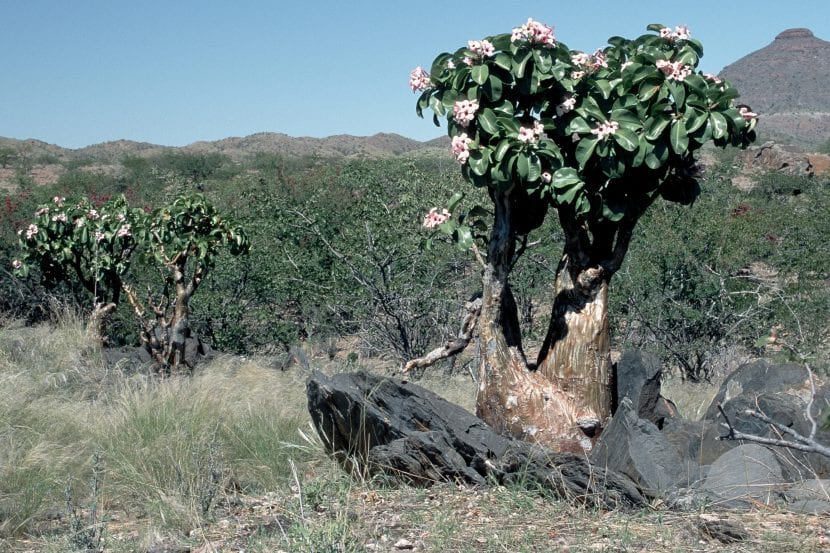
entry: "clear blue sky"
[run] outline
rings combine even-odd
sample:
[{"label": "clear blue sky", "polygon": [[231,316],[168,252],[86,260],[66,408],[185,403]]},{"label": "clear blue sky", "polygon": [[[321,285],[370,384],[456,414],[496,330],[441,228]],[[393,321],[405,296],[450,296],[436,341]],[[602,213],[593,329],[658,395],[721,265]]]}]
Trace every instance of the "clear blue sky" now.
[{"label": "clear blue sky", "polygon": [[638,36],[648,23],[685,24],[706,47],[701,69],[712,72],[771,42],[785,28],[808,27],[820,38],[830,41],[830,0],[692,0],[672,2],[645,0],[591,0],[474,1],[262,0],[211,1],[175,0],[0,0],[0,136],[38,139],[72,148],[123,138],[166,145],[180,145],[266,131],[317,137],[339,134],[367,135],[389,131],[425,141],[445,132],[413,114],[415,98],[408,88],[408,72],[417,65],[429,66],[436,55],[492,34],[507,32],[530,17],[554,26],[557,39],[574,49],[594,50],[611,35]]}]

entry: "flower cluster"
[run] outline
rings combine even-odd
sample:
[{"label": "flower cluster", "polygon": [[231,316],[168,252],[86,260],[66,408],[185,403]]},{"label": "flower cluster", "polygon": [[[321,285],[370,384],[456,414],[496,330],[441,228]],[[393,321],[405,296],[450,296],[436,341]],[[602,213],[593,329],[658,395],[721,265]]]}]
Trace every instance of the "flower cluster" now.
[{"label": "flower cluster", "polygon": [[571,60],[572,64],[580,67],[587,71],[594,71],[600,67],[604,67],[607,68],[608,66],[604,51],[601,49],[597,49],[594,54],[588,54],[583,52],[579,52],[571,56]]},{"label": "flower cluster", "polygon": [[53,216],[52,217],[51,221],[56,222],[67,222],[67,217],[66,213],[62,212],[60,212]]},{"label": "flower cluster", "polygon": [[518,138],[519,141],[531,144],[535,144],[541,138],[544,133],[544,127],[540,121],[534,121],[532,125],[524,125],[519,129]]},{"label": "flower cluster", "polygon": [[660,30],[660,37],[665,38],[671,41],[676,40],[687,40],[690,38],[691,34],[687,26],[683,25],[675,27],[674,32],[670,27],[665,27]]},{"label": "flower cluster", "polygon": [[121,237],[127,237],[131,236],[131,225],[129,224],[125,224],[120,227],[116,233],[116,236],[120,238]]},{"label": "flower cluster", "polygon": [[447,209],[443,209],[440,213],[437,208],[433,207],[425,216],[423,222],[423,227],[430,229],[437,227],[446,222],[450,218],[451,214]]},{"label": "flower cluster", "polygon": [[55,196],[53,197],[53,201],[57,206],[58,207],[64,207],[65,197],[59,196]]},{"label": "flower cluster", "polygon": [[703,77],[707,80],[711,81],[715,84],[721,84],[722,80],[715,74],[709,73],[703,73]]},{"label": "flower cluster", "polygon": [[37,217],[44,215],[49,213],[49,208],[44,206],[36,210],[34,214]]},{"label": "flower cluster", "polygon": [[31,240],[35,235],[37,235],[39,230],[37,225],[34,224],[30,224],[27,228],[25,234],[27,240]]},{"label": "flower cluster", "polygon": [[675,80],[681,82],[685,80],[685,78],[692,74],[692,68],[687,65],[685,65],[681,62],[670,62],[667,60],[657,60],[656,63],[657,68],[663,72],[669,80]]},{"label": "flower cluster", "polygon": [[471,65],[488,57],[492,57],[495,53],[495,48],[491,42],[485,39],[485,40],[478,41],[472,40],[468,41],[468,47],[475,57],[466,56],[463,60],[467,65]]},{"label": "flower cluster", "polygon": [[598,127],[591,130],[592,134],[596,135],[599,140],[603,140],[609,136],[615,134],[617,129],[620,127],[618,122],[609,120],[603,123]]},{"label": "flower cluster", "polygon": [[15,258],[12,262],[12,264],[13,268],[17,270],[21,268],[22,267],[22,263],[20,260],[16,259]]},{"label": "flower cluster", "polygon": [[561,116],[575,109],[576,103],[576,98],[572,96],[563,98],[561,103],[556,106],[556,112],[557,116]]},{"label": "flower cluster", "polygon": [[740,115],[747,121],[757,118],[758,114],[752,111],[746,106],[740,106],[739,111]]},{"label": "flower cluster", "polygon": [[546,45],[544,46],[555,47],[556,43],[552,27],[533,20],[530,17],[525,25],[513,29],[511,39],[512,42],[527,41],[532,43]]},{"label": "flower cluster", "polygon": [[410,77],[409,86],[413,92],[418,92],[427,89],[430,85],[430,75],[422,67],[418,66],[410,72]]},{"label": "flower cluster", "polygon": [[453,115],[455,122],[462,126],[467,127],[471,121],[472,122],[479,107],[478,101],[474,99],[472,100],[461,100],[454,103],[453,110]]},{"label": "flower cluster", "polygon": [[469,149],[469,145],[472,141],[465,132],[452,138],[452,152],[458,162],[462,163],[462,164],[466,162],[470,154]]}]

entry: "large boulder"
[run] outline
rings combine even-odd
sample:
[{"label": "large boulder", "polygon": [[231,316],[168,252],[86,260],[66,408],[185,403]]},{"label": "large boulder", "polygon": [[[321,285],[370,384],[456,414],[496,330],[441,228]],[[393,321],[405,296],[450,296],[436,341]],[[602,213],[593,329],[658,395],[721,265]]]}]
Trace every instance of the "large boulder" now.
[{"label": "large boulder", "polygon": [[450,403],[431,392],[410,382],[363,373],[342,373],[330,376],[314,370],[307,384],[308,407],[313,422],[327,450],[349,470],[381,475],[414,485],[429,485],[440,480],[479,485],[514,483],[551,491],[563,497],[606,508],[645,506],[647,501],[635,484],[625,475],[591,466],[584,456],[566,453],[555,453],[536,445],[499,435],[481,420],[457,405]]},{"label": "large boulder", "polygon": [[[744,414],[748,410],[760,411],[777,422],[807,436],[812,430],[812,424],[806,415],[807,406],[811,400],[810,413],[819,426],[825,419],[830,408],[830,387],[814,375],[812,387],[805,366],[794,364],[772,364],[764,359],[740,367],[725,380],[705,414],[704,420],[717,424],[725,435],[724,419],[720,411],[721,407],[734,428],[742,432],[775,439],[783,438],[778,431],[754,417]],[[809,454],[785,448],[776,448],[775,453],[788,479],[793,480],[830,477],[830,459],[815,453]],[[820,444],[830,444],[830,431],[818,429],[815,438]]]},{"label": "large boulder", "polygon": [[719,507],[730,508],[744,508],[758,503],[770,505],[784,499],[783,492],[786,488],[783,473],[774,453],[767,448],[758,444],[750,443],[738,446],[725,453],[713,463],[706,477],[700,486],[701,490],[708,493]]},{"label": "large boulder", "polygon": [[629,398],[639,418],[647,420],[654,424],[661,429],[666,420],[677,416],[678,412],[676,407],[672,402],[661,395],[661,389],[662,367],[658,358],[654,355],[635,350],[624,352],[615,368],[615,393],[614,402],[615,408],[625,398]]},{"label": "large boulder", "polygon": [[697,465],[687,457],[682,457],[677,449],[670,443],[653,422],[640,418],[631,400],[627,396],[621,402],[609,425],[605,428],[590,456],[591,462],[600,467],[608,468],[626,475],[641,487],[647,490],[653,495],[661,495],[681,482],[685,484],[690,473],[695,474],[699,471]]}]

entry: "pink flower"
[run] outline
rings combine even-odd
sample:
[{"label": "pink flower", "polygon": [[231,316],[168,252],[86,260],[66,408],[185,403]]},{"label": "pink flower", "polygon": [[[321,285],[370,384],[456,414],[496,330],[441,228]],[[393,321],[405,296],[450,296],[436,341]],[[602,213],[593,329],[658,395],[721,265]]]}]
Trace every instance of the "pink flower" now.
[{"label": "pink flower", "polygon": [[578,80],[584,77],[585,73],[584,71],[573,71],[571,74],[571,79],[574,80]]},{"label": "pink flower", "polygon": [[597,136],[598,139],[603,140],[609,136],[614,135],[619,126],[618,122],[609,120],[603,123],[598,127],[591,130],[591,133]]},{"label": "pink flower", "polygon": [[715,74],[709,73],[704,73],[703,76],[706,79],[713,82],[715,84],[721,84],[722,80]]},{"label": "pink flower", "polygon": [[671,39],[673,34],[672,29],[668,27],[664,27],[660,29],[659,33],[661,38],[666,38]]},{"label": "pink flower", "polygon": [[467,127],[471,121],[475,118],[475,114],[479,107],[477,100],[461,100],[456,102],[453,107],[453,117],[456,122],[463,127]]},{"label": "pink flower", "polygon": [[31,224],[27,227],[26,232],[26,238],[27,240],[31,240],[35,235],[37,235],[39,230],[37,225],[33,224]]},{"label": "pink flower", "polygon": [[485,39],[481,41],[473,41],[475,40],[468,41],[468,46],[471,51],[478,57],[482,59],[486,57],[492,57],[495,53],[495,49],[491,42]]},{"label": "pink flower", "polygon": [[472,141],[465,132],[452,138],[452,152],[458,162],[459,161],[463,165],[469,157],[469,145]]},{"label": "pink flower", "polygon": [[544,127],[540,121],[535,121],[530,125],[524,125],[519,129],[518,136],[519,141],[530,144],[535,144],[544,135]]},{"label": "pink flower", "polygon": [[409,85],[412,91],[415,92],[426,90],[430,85],[430,76],[422,67],[418,66],[411,72],[410,77]]},{"label": "pink flower", "polygon": [[104,235],[100,230],[96,230],[94,234],[94,237],[97,243],[103,240],[105,236]]},{"label": "pink flower", "polygon": [[469,66],[475,65],[473,64],[475,63],[474,59],[469,56],[465,56],[462,60],[463,63]]},{"label": "pink flower", "polygon": [[86,220],[82,217],[80,217],[74,220],[74,224],[76,228],[80,228],[84,226]]},{"label": "pink flower", "polygon": [[116,233],[116,237],[127,237],[131,235],[131,225],[129,224],[123,224]]},{"label": "pink flower", "polygon": [[688,40],[690,37],[690,32],[687,26],[683,25],[679,25],[681,26],[676,26],[673,35],[672,35],[674,39],[683,40]]},{"label": "pink flower", "polygon": [[526,41],[531,43],[540,44],[551,47],[555,47],[556,43],[552,27],[548,26],[529,18],[526,24],[513,29],[511,37],[512,42]]},{"label": "pink flower", "polygon": [[657,60],[655,63],[658,69],[659,69],[666,75],[667,79],[681,82],[692,73],[692,69],[687,65],[682,64],[682,62],[670,62],[667,60]]},{"label": "pink flower", "polygon": [[52,217],[52,221],[55,222],[67,222],[67,216],[65,213],[61,212]]},{"label": "pink flower", "polygon": [[49,208],[44,206],[36,210],[34,216],[39,216],[44,215],[49,213]]},{"label": "pink flower", "polygon": [[571,56],[571,60],[572,64],[582,66],[588,65],[590,63],[591,57],[590,55],[586,53],[581,52]]},{"label": "pink flower", "polygon": [[575,97],[569,97],[563,98],[562,102],[556,106],[556,112],[557,116],[561,116],[575,109],[576,101]]},{"label": "pink flower", "polygon": [[452,60],[448,60],[447,63],[447,69],[451,70],[455,68],[455,64]]},{"label": "pink flower", "polygon": [[550,183],[552,179],[552,175],[548,172],[543,172],[541,176],[541,180],[546,183]]},{"label": "pink flower", "polygon": [[742,106],[738,109],[740,114],[745,120],[749,121],[758,117],[757,113],[753,112],[746,106]]},{"label": "pink flower", "polygon": [[422,224],[426,228],[431,229],[439,226],[447,221],[451,215],[446,208],[439,213],[437,208],[433,207],[425,216]]},{"label": "pink flower", "polygon": [[17,270],[18,268],[19,270],[22,266],[22,262],[20,260],[16,259],[15,258],[12,262],[12,267]]},{"label": "pink flower", "polygon": [[97,210],[95,209],[90,209],[87,213],[86,215],[89,220],[95,220],[99,218],[99,214]]},{"label": "pink flower", "polygon": [[60,196],[54,196],[53,198],[53,202],[59,207],[63,207],[65,200],[65,198]]},{"label": "pink flower", "polygon": [[604,51],[601,49],[597,49],[593,55],[592,64],[594,68],[599,67],[603,67],[607,68],[608,67]]}]

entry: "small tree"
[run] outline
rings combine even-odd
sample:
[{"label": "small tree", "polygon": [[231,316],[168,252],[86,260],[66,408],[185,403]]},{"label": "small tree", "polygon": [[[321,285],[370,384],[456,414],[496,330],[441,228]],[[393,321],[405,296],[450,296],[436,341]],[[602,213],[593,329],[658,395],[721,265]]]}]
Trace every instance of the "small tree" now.
[{"label": "small tree", "polygon": [[[483,300],[479,328],[483,344],[477,414],[501,432],[551,445],[558,449],[588,449],[610,416],[612,382],[608,320],[608,283],[621,265],[639,216],[659,197],[689,205],[701,191],[696,176],[694,152],[707,142],[744,147],[753,140],[756,115],[747,108],[733,105],[738,91],[717,76],[695,72],[704,48],[684,27],[647,26],[653,32],[632,40],[612,36],[608,46],[591,54],[573,51],[555,40],[552,29],[531,19],[511,33],[493,36],[436,58],[429,73],[418,67],[410,76],[411,89],[422,92],[417,103],[417,114],[431,108],[436,125],[445,116],[454,154],[466,179],[476,187],[486,187],[494,206],[489,237],[484,245]],[[555,210],[566,239],[557,271],[549,329],[534,362],[527,362],[508,276],[517,258],[517,245],[532,230],[539,227],[550,209]],[[457,225],[454,215],[445,222],[461,240],[470,241],[471,233]]]},{"label": "small tree", "polygon": [[[244,231],[223,219],[203,196],[196,194],[178,197],[172,204],[149,215],[142,209],[129,207],[123,195],[96,207],[86,198],[73,205],[67,205],[64,198],[55,196],[51,205],[43,205],[35,213],[34,221],[18,232],[20,245],[24,251],[24,258],[12,261],[17,276],[28,277],[34,268],[44,285],[54,287],[63,283],[79,287],[92,302],[89,326],[90,334],[100,340],[104,337],[103,322],[126,295],[139,321],[141,342],[156,362],[158,369],[174,367],[184,362],[184,342],[189,333],[187,318],[189,301],[211,266],[219,248],[226,244],[233,255],[247,252],[248,244]],[[140,299],[135,289],[136,273],[132,270],[137,252],[143,260],[152,263],[161,274],[162,284],[157,291],[148,286],[146,303]]]}]

